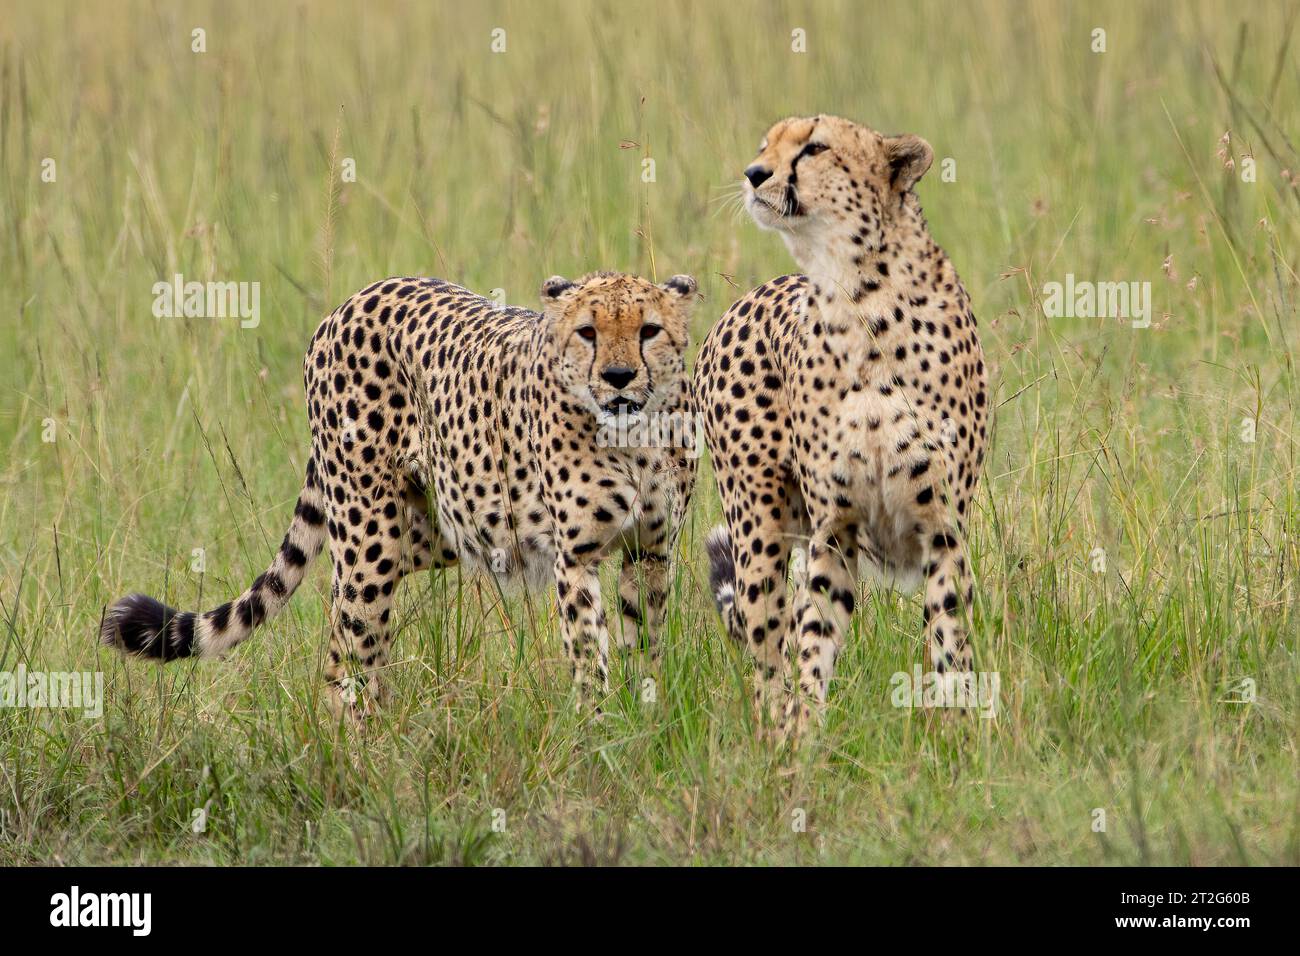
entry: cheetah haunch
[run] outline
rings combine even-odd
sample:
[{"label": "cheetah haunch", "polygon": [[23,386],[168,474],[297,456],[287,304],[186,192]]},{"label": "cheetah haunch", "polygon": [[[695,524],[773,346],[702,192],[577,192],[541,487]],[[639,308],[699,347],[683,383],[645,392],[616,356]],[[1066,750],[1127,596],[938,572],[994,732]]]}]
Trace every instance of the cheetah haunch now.
[{"label": "cheetah haunch", "polygon": [[[708,541],[715,598],[731,636],[747,645],[756,663],[756,705],[780,733],[801,727],[823,705],[835,662],[854,609],[859,562],[889,581],[925,582],[924,631],[930,664],[948,685],[970,673],[971,573],[961,532],[983,459],[988,413],[984,363],[968,296],[948,258],[931,238],[913,187],[932,163],[932,148],[917,136],[887,137],[836,116],[785,119],[771,128],[745,175],[747,208],[759,226],[778,232],[807,276],[784,276],[759,287],[732,305],[702,344],[693,386],[727,520]],[[795,540],[807,540],[807,569],[792,610],[787,599],[788,558]],[[786,653],[792,645],[798,653],[798,693],[787,685]]]},{"label": "cheetah haunch", "polygon": [[381,677],[391,645],[390,612],[397,583],[410,572],[462,562],[505,578],[544,579],[550,569],[557,586],[563,642],[583,701],[595,699],[606,689],[608,636],[597,572],[602,559],[621,553],[619,646],[654,645],[663,619],[672,552],[694,479],[694,456],[685,449],[610,442],[609,423],[680,414],[685,404],[684,359],[695,280],[680,275],[659,286],[627,274],[595,273],[575,282],[553,277],[543,287],[544,312],[504,307],[438,279],[392,278],[366,287],[325,318],[311,340],[304,368],[312,447],[293,519],[273,563],[239,598],[204,613],[178,612],[143,594],[118,600],[105,614],[101,639],[130,653],[163,660],[224,655],[285,606],[314,558],[328,545],[333,568],[331,634],[326,671],[335,702],[365,713],[384,696]]}]

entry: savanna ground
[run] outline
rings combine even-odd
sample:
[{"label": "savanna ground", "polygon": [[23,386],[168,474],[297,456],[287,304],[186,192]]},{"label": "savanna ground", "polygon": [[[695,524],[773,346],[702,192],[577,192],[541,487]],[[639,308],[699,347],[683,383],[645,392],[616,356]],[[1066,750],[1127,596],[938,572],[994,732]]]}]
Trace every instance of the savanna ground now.
[{"label": "savanna ground", "polygon": [[[1300,863],[1297,384],[1300,139],[1296,4],[721,4],[80,4],[18,0],[0,21],[0,671],[103,671],[103,717],[49,709],[0,709],[0,863]],[[707,593],[701,543],[720,510],[706,465],[686,532],[655,701],[623,691],[600,724],[575,714],[548,598],[500,600],[492,587],[453,574],[406,581],[393,674],[395,702],[360,738],[330,721],[318,678],[327,625],[328,562],[319,562],[287,611],[224,662],[157,667],[121,659],[94,641],[103,606],[132,589],[186,608],[210,607],[238,593],[266,564],[286,525],[305,465],[301,356],[317,321],[356,288],[390,274],[432,274],[530,306],[544,277],[602,267],[701,279],[695,341],[742,290],[794,268],[783,246],[736,211],[738,175],[774,118],[820,110],[929,138],[938,160],[918,189],[932,227],[973,295],[996,398],[996,431],[970,530],[978,574],[977,667],[1002,678],[997,719],[959,718],[892,706],[890,677],[921,661],[919,599],[884,593],[865,599],[839,665],[825,729],[793,755],[756,742],[743,689],[749,665],[724,639]],[[174,276],[260,284],[261,321],[154,318],[152,284]],[[1066,278],[1152,283],[1153,322],[1046,316],[1043,285]]]}]

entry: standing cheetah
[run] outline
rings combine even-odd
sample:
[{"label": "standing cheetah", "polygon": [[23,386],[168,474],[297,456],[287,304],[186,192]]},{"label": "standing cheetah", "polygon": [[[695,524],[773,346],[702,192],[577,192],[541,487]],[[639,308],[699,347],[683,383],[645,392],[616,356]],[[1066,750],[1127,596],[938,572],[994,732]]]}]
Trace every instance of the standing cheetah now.
[{"label": "standing cheetah", "polygon": [[365,713],[384,697],[381,676],[391,646],[390,613],[395,586],[409,572],[462,562],[501,576],[536,580],[550,570],[557,585],[563,642],[581,697],[593,703],[607,687],[607,631],[597,572],[604,557],[621,553],[619,645],[630,650],[642,632],[652,648],[664,614],[671,558],[694,478],[694,455],[683,448],[625,441],[609,426],[679,413],[685,402],[684,355],[695,280],[680,275],[659,286],[633,276],[601,272],[573,282],[555,276],[543,285],[544,312],[502,307],[453,284],[430,278],[391,278],[360,290],[324,320],[311,340],[304,367],[312,445],[305,482],[283,543],[269,568],[238,598],[205,613],[180,612],[138,593],[117,601],[104,616],[101,639],[128,652],[162,660],[223,655],[283,608],[326,543],[333,566],[333,613],[326,672],[334,704]]},{"label": "standing cheetah", "polygon": [[[916,136],[887,137],[839,117],[786,118],[771,128],[745,175],[747,208],[760,227],[778,232],[807,276],[785,276],[764,284],[733,304],[702,345],[694,377],[693,396],[702,418],[727,521],[708,540],[714,595],[730,634],[748,646],[756,662],[756,703],[780,733],[803,726],[821,707],[854,606],[859,562],[893,582],[925,583],[924,630],[929,659],[949,700],[972,665],[969,634],[972,581],[962,533],[984,454],[988,410],[984,363],[968,296],[948,258],[931,238],[913,187],[932,163],[932,147]],[[807,539],[808,564],[792,614],[787,602],[787,561],[795,539]],[[798,696],[788,691],[785,662],[788,645],[798,647]]]}]

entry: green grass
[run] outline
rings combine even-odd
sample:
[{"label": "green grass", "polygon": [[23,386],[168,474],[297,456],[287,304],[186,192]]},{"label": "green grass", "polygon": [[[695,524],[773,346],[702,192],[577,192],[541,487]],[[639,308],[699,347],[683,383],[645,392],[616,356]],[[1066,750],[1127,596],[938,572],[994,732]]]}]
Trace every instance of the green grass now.
[{"label": "green grass", "polygon": [[[1177,5],[656,3],[449,5],[125,4],[126,9],[18,0],[0,21],[0,411],[0,670],[100,670],[106,683],[102,720],[60,710],[0,709],[0,862],[389,863],[393,862],[1300,864],[1297,387],[1300,126],[1294,4]],[[780,242],[737,216],[727,198],[769,122],[787,113],[822,111],[925,136],[958,173],[945,183],[938,163],[918,188],[936,239],[949,251],[974,300],[997,402],[996,429],[970,528],[978,575],[977,668],[1001,673],[1003,706],[996,720],[960,719],[891,707],[889,676],[920,661],[919,603],[886,593],[864,600],[835,679],[825,730],[793,755],[756,742],[743,690],[748,664],[723,638],[705,587],[701,542],[719,507],[706,466],[685,535],[656,703],[618,696],[599,725],[571,712],[567,671],[544,598],[501,606],[491,586],[453,576],[407,580],[392,674],[395,702],[361,739],[332,725],[319,693],[328,570],[321,561],[286,612],[223,664],[153,666],[120,659],[94,642],[102,606],[131,589],[186,607],[212,606],[238,592],[268,563],[299,490],[307,441],[299,365],[317,320],[354,289],[387,274],[434,274],[529,305],[545,276],[600,267],[701,279],[696,342],[740,291],[794,268]],[[151,285],[178,272],[189,278],[261,282],[262,323],[153,318]],[[1045,317],[1040,289],[1065,277],[1153,282],[1154,324]],[[190,52],[192,28],[207,28],[207,53]],[[807,54],[790,52],[791,29],[807,30]],[[342,158],[356,159],[357,182],[338,181]],[[507,29],[507,52],[488,51],[495,26]],[[1229,128],[1234,172],[1215,153]],[[1257,159],[1257,182],[1241,181],[1244,154]],[[1106,29],[1107,52],[1090,52],[1092,28]],[[192,812],[207,806],[207,832],[191,832]],[[206,549],[206,574],[190,571],[193,548]],[[44,157],[56,160],[57,181],[41,182]]]}]

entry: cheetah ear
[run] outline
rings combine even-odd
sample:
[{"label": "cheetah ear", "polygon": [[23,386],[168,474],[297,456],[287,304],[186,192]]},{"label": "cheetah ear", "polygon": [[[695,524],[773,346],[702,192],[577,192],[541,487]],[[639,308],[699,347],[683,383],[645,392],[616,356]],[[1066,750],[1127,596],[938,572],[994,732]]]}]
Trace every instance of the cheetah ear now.
[{"label": "cheetah ear", "polygon": [[559,275],[548,278],[543,284],[541,290],[541,298],[546,301],[554,301],[570,290],[575,288],[577,284]]},{"label": "cheetah ear", "polygon": [[885,139],[886,156],[889,165],[890,185],[895,191],[902,193],[911,189],[930,167],[933,160],[933,150],[929,143],[916,135],[908,134]]},{"label": "cheetah ear", "polygon": [[698,288],[696,280],[688,275],[678,274],[671,277],[661,285],[662,289],[677,297],[687,300],[691,299],[696,295]]}]

